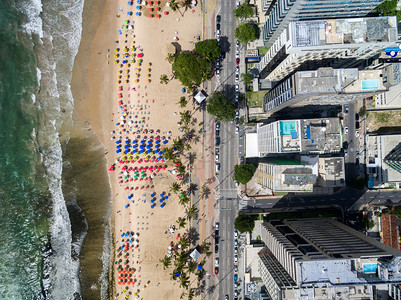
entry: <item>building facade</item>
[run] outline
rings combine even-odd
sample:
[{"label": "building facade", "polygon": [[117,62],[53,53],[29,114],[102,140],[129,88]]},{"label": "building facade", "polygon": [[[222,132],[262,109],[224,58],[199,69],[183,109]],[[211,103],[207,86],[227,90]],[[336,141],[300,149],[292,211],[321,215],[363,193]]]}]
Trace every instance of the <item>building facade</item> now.
[{"label": "building facade", "polygon": [[[401,251],[389,247],[333,219],[327,218],[317,218],[315,219],[301,219],[264,222],[261,226],[261,237],[267,248],[265,253],[260,252],[261,276],[272,299],[330,299],[335,296],[346,299],[373,299],[373,290],[376,286],[401,282]],[[275,257],[267,262],[266,254]]]},{"label": "building facade", "polygon": [[266,45],[271,47],[272,43],[291,21],[298,20],[318,19],[329,18],[341,18],[365,16],[384,0],[350,0],[346,1],[340,0],[279,0],[275,1],[267,0],[262,1],[262,5],[261,9],[263,14],[266,15],[266,20],[263,29],[263,40]]},{"label": "building facade", "polygon": [[275,39],[270,49],[256,66],[260,73],[261,77],[277,82],[285,78],[294,72],[299,70],[316,69],[321,66],[337,68],[350,68],[378,54],[387,47],[393,46],[397,39],[397,21],[395,16],[387,17],[371,17],[352,19],[322,19],[316,20],[294,21],[290,22],[284,31]]}]

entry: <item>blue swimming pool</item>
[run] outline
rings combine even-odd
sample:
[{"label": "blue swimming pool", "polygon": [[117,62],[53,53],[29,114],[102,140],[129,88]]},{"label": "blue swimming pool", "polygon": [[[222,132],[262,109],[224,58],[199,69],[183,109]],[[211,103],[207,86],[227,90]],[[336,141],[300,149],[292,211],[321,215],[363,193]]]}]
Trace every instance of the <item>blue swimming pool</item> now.
[{"label": "blue swimming pool", "polygon": [[375,273],[377,269],[377,264],[373,264],[375,263],[371,264],[364,264],[363,267],[363,272],[366,273]]},{"label": "blue swimming pool", "polygon": [[291,135],[291,132],[296,132],[296,122],[294,121],[283,121],[281,122],[280,123],[280,134],[283,135]]},{"label": "blue swimming pool", "polygon": [[379,80],[375,79],[376,80],[362,80],[362,89],[378,89],[379,85]]}]

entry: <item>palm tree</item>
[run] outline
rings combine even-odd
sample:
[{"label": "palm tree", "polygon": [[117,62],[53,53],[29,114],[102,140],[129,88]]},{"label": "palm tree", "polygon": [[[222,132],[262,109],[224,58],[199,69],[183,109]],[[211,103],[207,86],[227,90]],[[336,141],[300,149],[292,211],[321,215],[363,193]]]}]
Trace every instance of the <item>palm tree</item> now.
[{"label": "palm tree", "polygon": [[169,80],[167,75],[166,74],[162,74],[160,77],[160,83],[163,84],[167,84]]},{"label": "palm tree", "polygon": [[185,12],[190,8],[192,7],[192,0],[184,0],[181,4],[183,8],[184,6],[185,10],[184,12]]},{"label": "palm tree", "polygon": [[193,217],[197,215],[198,211],[198,210],[195,205],[192,205],[192,206],[188,208],[187,213],[188,217]]},{"label": "palm tree", "polygon": [[176,194],[180,191],[180,185],[176,182],[172,183],[172,184],[170,188],[170,191]]},{"label": "palm tree", "polygon": [[164,270],[165,269],[168,268],[171,264],[171,257],[165,256],[164,258],[159,260],[163,265]]},{"label": "palm tree", "polygon": [[[181,245],[181,249],[184,250],[188,248],[190,244],[189,242],[189,238],[185,236],[181,236],[179,240],[178,244]],[[184,217],[183,219],[185,220]]]},{"label": "palm tree", "polygon": [[174,139],[173,142],[173,147],[175,147],[179,152],[183,150],[184,146],[183,140],[181,139]]},{"label": "palm tree", "polygon": [[184,175],[186,172],[186,171],[185,167],[181,164],[179,164],[176,168],[178,172],[180,175]]},{"label": "palm tree", "polygon": [[188,288],[188,286],[190,282],[188,275],[184,273],[182,273],[180,277],[180,286],[184,288]]},{"label": "palm tree", "polygon": [[167,53],[169,54],[167,55],[166,59],[169,63],[173,63],[175,59],[175,55],[171,53]]},{"label": "palm tree", "polygon": [[189,291],[188,296],[188,300],[192,300],[195,295],[195,293],[194,289],[190,288]]},{"label": "palm tree", "polygon": [[174,0],[171,0],[170,2],[170,6],[171,10],[175,12],[176,11],[177,11],[179,7],[178,3]]},{"label": "palm tree", "polygon": [[175,161],[176,157],[176,156],[173,149],[171,148],[167,148],[163,150],[163,156],[166,160],[170,160]]},{"label": "palm tree", "polygon": [[177,223],[179,227],[180,228],[184,228],[186,224],[186,219],[182,217],[179,217],[176,222],[177,222]]},{"label": "palm tree", "polygon": [[183,112],[180,112],[180,116],[181,116],[180,122],[183,124],[189,124],[192,118],[191,111],[187,110]]},{"label": "palm tree", "polygon": [[188,102],[183,95],[181,98],[180,96],[180,99],[178,103],[181,108],[187,107],[186,106]]},{"label": "palm tree", "polygon": [[190,199],[187,194],[183,192],[183,193],[180,194],[179,199],[179,204],[184,206],[185,205],[189,203]]}]

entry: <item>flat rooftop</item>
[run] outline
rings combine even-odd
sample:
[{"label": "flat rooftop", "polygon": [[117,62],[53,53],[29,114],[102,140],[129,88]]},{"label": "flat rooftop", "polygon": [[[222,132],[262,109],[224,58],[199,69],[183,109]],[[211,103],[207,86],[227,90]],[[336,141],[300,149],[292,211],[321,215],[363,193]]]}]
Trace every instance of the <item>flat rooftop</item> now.
[{"label": "flat rooftop", "polygon": [[359,18],[335,19],[294,21],[290,23],[290,29],[293,47],[306,47],[327,45],[334,44],[354,44],[397,41],[397,22],[395,16],[384,17],[373,17]]},{"label": "flat rooftop", "polygon": [[323,119],[306,119],[302,120],[300,125],[301,129],[301,146],[302,152],[337,152],[341,150],[340,123],[338,118],[325,118]]}]

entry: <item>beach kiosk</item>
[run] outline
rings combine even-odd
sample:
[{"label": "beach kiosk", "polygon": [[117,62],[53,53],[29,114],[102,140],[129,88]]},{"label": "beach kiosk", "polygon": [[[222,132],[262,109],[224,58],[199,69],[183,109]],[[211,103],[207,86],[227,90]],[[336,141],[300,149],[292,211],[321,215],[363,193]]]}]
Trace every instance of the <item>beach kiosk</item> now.
[{"label": "beach kiosk", "polygon": [[199,91],[194,97],[194,98],[199,105],[206,99],[206,96],[203,90]]}]

